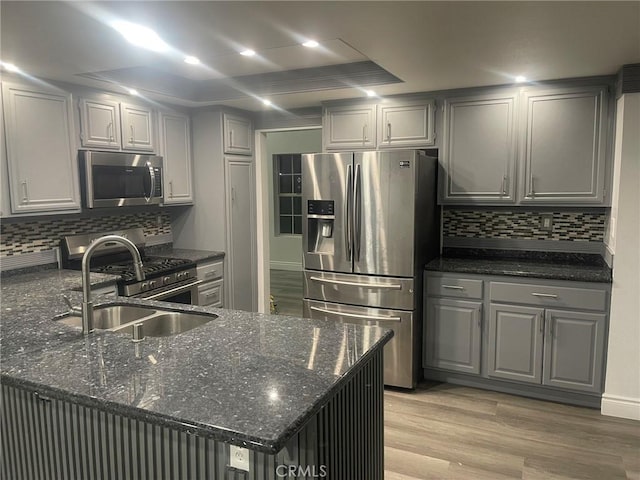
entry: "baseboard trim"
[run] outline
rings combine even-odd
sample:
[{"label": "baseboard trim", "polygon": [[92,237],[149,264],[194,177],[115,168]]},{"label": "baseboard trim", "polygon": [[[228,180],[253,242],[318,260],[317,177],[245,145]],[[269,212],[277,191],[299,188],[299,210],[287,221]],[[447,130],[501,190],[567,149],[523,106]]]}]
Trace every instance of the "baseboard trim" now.
[{"label": "baseboard trim", "polygon": [[635,420],[640,420],[640,399],[607,394],[605,393],[602,397],[601,411],[602,415],[624,418]]},{"label": "baseboard trim", "polygon": [[294,262],[274,261],[270,261],[270,269],[278,270],[299,271],[303,271],[301,263]]}]

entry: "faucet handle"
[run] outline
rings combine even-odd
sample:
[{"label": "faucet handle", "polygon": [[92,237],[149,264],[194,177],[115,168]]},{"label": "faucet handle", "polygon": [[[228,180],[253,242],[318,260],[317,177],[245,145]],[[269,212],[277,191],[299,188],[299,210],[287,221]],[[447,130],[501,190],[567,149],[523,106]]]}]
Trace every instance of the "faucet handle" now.
[{"label": "faucet handle", "polygon": [[81,312],[81,307],[79,306],[74,306],[68,296],[64,294],[61,294],[62,297],[65,302],[68,306],[71,312]]}]

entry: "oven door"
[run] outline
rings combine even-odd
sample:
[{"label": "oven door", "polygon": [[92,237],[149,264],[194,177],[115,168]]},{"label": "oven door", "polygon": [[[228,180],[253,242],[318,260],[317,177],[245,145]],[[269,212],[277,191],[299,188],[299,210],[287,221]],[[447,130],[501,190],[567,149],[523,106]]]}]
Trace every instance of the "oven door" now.
[{"label": "oven door", "polygon": [[142,298],[150,300],[156,300],[175,303],[193,305],[198,305],[199,300],[198,295],[198,285],[202,283],[201,279],[177,286],[172,285],[160,291],[156,290],[149,292],[144,292],[133,296],[136,298]]}]

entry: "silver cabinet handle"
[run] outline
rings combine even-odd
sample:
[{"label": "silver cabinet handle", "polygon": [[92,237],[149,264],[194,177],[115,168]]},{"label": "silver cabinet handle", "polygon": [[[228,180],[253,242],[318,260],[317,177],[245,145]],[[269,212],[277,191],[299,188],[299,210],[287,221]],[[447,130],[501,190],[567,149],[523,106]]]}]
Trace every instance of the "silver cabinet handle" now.
[{"label": "silver cabinet handle", "polygon": [[109,142],[113,142],[114,141],[113,128],[113,122],[110,122],[107,127],[107,133],[109,140]]},{"label": "silver cabinet handle", "polygon": [[506,186],[507,177],[505,174],[502,179],[502,195],[507,195]]},{"label": "silver cabinet handle", "polygon": [[215,278],[218,274],[217,270],[212,270],[214,271],[207,272],[205,275],[204,273],[204,278]]},{"label": "silver cabinet handle", "polygon": [[558,295],[554,294],[537,293],[533,292],[530,294],[537,297],[550,298],[558,298]]},{"label": "silver cabinet handle", "polygon": [[530,183],[529,197],[533,198],[535,197],[534,182],[534,178],[535,177],[531,176]]},{"label": "silver cabinet handle", "polygon": [[348,313],[342,312],[337,312],[316,307],[311,306],[310,309],[314,311],[333,315],[359,319],[381,321],[401,321],[401,317],[395,316],[375,316],[355,314]]},{"label": "silver cabinet handle", "polygon": [[363,143],[367,142],[368,140],[366,132],[367,132],[367,124],[364,124],[363,127]]},{"label": "silver cabinet handle", "polygon": [[173,198],[173,190],[172,181],[170,181],[169,184],[169,197],[172,198]]},{"label": "silver cabinet handle", "polygon": [[442,286],[443,288],[448,289],[460,290],[464,290],[465,287],[461,286],[443,285]]},{"label": "silver cabinet handle", "polygon": [[23,196],[23,201],[26,202],[28,201],[28,189],[27,182],[25,179],[23,182],[22,180]]},{"label": "silver cabinet handle", "polygon": [[545,321],[545,319],[546,318],[542,317],[540,319],[540,333],[544,333]]},{"label": "silver cabinet handle", "polygon": [[130,135],[130,143],[134,144],[135,142],[134,137],[135,139],[134,127],[132,123],[130,126],[131,137]]},{"label": "silver cabinet handle", "polygon": [[231,189],[231,201],[232,205],[236,203],[235,189],[233,186]]},{"label": "silver cabinet handle", "polygon": [[234,146],[233,137],[233,131],[234,130],[230,129],[229,134],[229,146],[232,147]]},{"label": "silver cabinet handle", "polygon": [[390,144],[391,140],[391,123],[389,122],[387,122],[387,140]]},{"label": "silver cabinet handle", "polygon": [[370,283],[364,283],[345,281],[340,280],[328,279],[312,276],[310,280],[337,285],[352,286],[367,288],[394,289],[398,290],[402,289],[402,285],[398,284],[392,284]]}]

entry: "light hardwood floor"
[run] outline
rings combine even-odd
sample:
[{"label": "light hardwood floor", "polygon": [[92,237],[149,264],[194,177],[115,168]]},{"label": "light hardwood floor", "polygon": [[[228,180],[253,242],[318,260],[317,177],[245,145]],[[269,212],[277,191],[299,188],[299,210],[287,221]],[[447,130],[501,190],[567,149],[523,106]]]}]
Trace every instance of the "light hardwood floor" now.
[{"label": "light hardwood floor", "polygon": [[[640,422],[602,416],[598,410],[559,404],[494,392],[446,384],[424,382],[413,392],[385,389],[385,480],[443,479],[452,480],[499,480],[506,479],[543,480],[591,479],[598,480],[640,480]],[[271,270],[271,288],[280,314],[302,316],[302,272]]]}]

